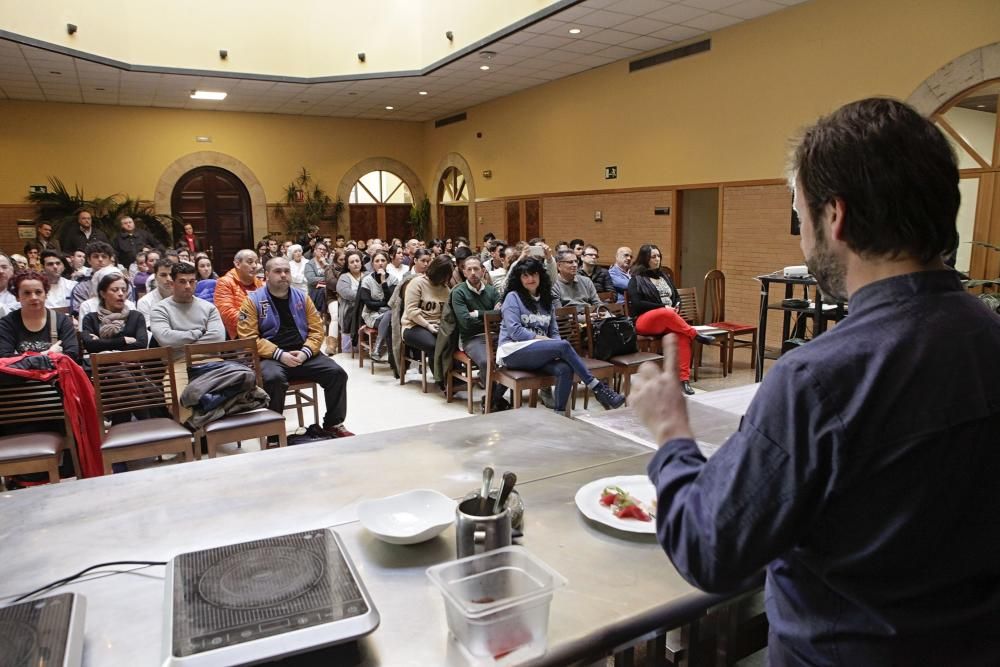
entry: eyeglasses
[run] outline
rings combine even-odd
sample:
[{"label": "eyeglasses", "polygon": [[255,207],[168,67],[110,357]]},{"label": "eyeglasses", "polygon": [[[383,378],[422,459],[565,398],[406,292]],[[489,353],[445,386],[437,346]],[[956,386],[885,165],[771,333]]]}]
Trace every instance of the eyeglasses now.
[{"label": "eyeglasses", "polygon": [[600,256],[596,253],[584,253],[584,256],[588,257],[597,258]]},{"label": "eyeglasses", "polygon": [[557,263],[562,264],[571,264],[575,265],[578,263],[574,260],[562,260]]}]

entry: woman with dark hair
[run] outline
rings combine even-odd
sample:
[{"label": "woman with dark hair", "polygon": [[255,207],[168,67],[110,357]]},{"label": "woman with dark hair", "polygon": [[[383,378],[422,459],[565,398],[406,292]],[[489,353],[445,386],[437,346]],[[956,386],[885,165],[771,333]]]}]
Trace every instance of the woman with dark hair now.
[{"label": "woman with dark hair", "polygon": [[448,283],[453,273],[453,262],[447,255],[440,255],[431,262],[425,274],[416,277],[409,283],[405,293],[401,324],[403,339],[406,344],[433,356],[443,308],[449,297],[450,291]]},{"label": "woman with dark hair", "polygon": [[444,240],[443,245],[443,253],[449,255],[454,256],[454,252],[455,246],[452,238],[449,237]]},{"label": "woman with dark hair", "polygon": [[49,283],[44,275],[36,271],[24,271],[15,275],[12,280],[12,287],[20,308],[9,313],[0,320],[0,357],[14,357],[29,351],[44,354],[55,352],[64,354],[80,362],[80,352],[76,333],[71,318],[47,309],[45,304]]},{"label": "woman with dark hair", "polygon": [[384,361],[389,329],[391,324],[391,315],[388,303],[398,280],[388,271],[389,253],[383,250],[375,250],[371,257],[372,271],[362,279],[358,293],[358,300],[363,306],[361,316],[365,326],[377,329],[378,333],[375,346],[371,353],[372,361]]},{"label": "woman with dark hair", "polygon": [[394,245],[389,248],[388,252],[389,262],[386,267],[388,274],[394,278],[398,282],[410,271],[410,267],[403,262],[404,258],[404,252],[402,247],[398,245]]},{"label": "woman with dark hair", "polygon": [[442,254],[444,246],[443,242],[439,239],[433,239],[429,247],[429,248],[434,258]]},{"label": "woman with dark hair", "polygon": [[339,324],[341,339],[341,350],[347,352],[351,351],[358,329],[358,323],[360,319],[360,309],[358,303],[358,293],[361,281],[364,276],[362,253],[356,250],[346,252],[346,268],[340,276],[336,284],[336,290],[339,303]]},{"label": "woman with dark hair", "polygon": [[644,244],[640,248],[637,256],[631,267],[632,276],[627,287],[631,315],[636,321],[636,333],[645,336],[659,337],[670,333],[677,334],[677,350],[678,374],[684,394],[693,395],[694,391],[690,385],[691,351],[691,340],[698,340],[704,344],[710,344],[715,340],[711,337],[701,335],[680,316],[681,298],[671,279],[661,268],[661,251],[655,244]]},{"label": "woman with dark hair", "polygon": [[87,313],[82,322],[83,342],[85,349],[91,353],[114,351],[145,349],[148,342],[144,316],[139,311],[129,307],[127,283],[120,273],[112,273],[102,278],[97,287],[99,306],[96,312]]},{"label": "woman with dark hair", "polygon": [[211,260],[206,253],[198,253],[195,257],[195,264],[197,272],[197,281],[218,279],[218,276],[213,268]]},{"label": "woman with dark hair", "polygon": [[43,249],[40,243],[36,241],[28,241],[24,247],[24,254],[27,260],[27,269],[43,273],[43,268],[41,260],[41,253]]},{"label": "woman with dark hair", "polygon": [[508,277],[507,292],[501,307],[502,319],[496,356],[497,365],[511,369],[537,371],[556,377],[554,396],[556,412],[564,412],[574,384],[574,374],[584,382],[604,408],[609,410],[621,407],[626,400],[623,396],[592,376],[570,343],[560,338],[556,321],[551,279],[543,264],[534,257],[526,257],[515,265]]}]

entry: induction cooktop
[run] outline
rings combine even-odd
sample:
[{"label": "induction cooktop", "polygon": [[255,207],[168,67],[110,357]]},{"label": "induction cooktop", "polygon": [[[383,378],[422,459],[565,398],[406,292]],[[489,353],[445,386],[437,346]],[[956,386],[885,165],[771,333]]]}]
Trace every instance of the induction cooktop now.
[{"label": "induction cooktop", "polygon": [[164,665],[182,667],[252,664],[352,640],[371,632],[379,625],[379,616],[339,537],[330,529],[319,529],[181,554],[172,559],[167,566],[165,627],[163,643]]},{"label": "induction cooktop", "polygon": [[84,635],[84,617],[85,601],[82,596],[72,593],[64,593],[0,608],[0,667],[36,667],[40,666],[79,667],[81,663]]}]

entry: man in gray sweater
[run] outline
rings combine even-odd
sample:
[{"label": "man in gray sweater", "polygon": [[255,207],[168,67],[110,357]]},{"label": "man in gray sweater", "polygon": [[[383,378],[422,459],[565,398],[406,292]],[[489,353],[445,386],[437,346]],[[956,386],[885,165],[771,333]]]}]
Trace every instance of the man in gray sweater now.
[{"label": "man in gray sweater", "polygon": [[[170,347],[173,351],[174,367],[178,396],[187,385],[186,365],[183,353],[185,345],[197,343],[220,342],[225,340],[225,329],[218,310],[213,303],[194,297],[194,291],[197,280],[196,268],[189,263],[182,262],[172,265],[171,272],[173,287],[173,295],[163,299],[152,308],[150,319],[151,333],[161,347]],[[182,414],[182,421],[187,418],[188,414]]]}]

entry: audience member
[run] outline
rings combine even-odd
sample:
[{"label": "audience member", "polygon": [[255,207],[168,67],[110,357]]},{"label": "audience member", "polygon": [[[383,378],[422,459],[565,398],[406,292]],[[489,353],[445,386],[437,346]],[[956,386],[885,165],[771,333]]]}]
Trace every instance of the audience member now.
[{"label": "audience member", "polygon": [[97,284],[94,277],[96,272],[103,268],[115,266],[114,250],[107,241],[95,240],[87,244],[85,252],[91,271],[90,278],[79,282],[73,290],[70,299],[70,311],[74,316],[78,314],[81,304],[96,295]]},{"label": "audience member", "polygon": [[424,275],[417,276],[409,283],[405,293],[401,324],[403,339],[406,344],[433,356],[444,304],[448,301],[449,295],[448,281],[453,277],[453,264],[451,258],[443,254],[433,260]]},{"label": "audience member", "polygon": [[43,269],[41,259],[41,246],[34,241],[30,241],[24,245],[24,252],[27,262],[27,266],[26,268],[40,273]]},{"label": "audience member", "polygon": [[115,252],[117,259],[123,266],[128,267],[136,260],[136,256],[143,247],[158,248],[159,244],[148,231],[137,227],[133,218],[126,215],[119,220],[120,231],[115,237],[111,244]]},{"label": "audience member", "polygon": [[49,285],[46,301],[46,306],[50,308],[68,308],[71,295],[78,283],[63,277],[66,269],[66,265],[60,253],[52,250],[44,250],[42,256],[43,272],[48,281]]},{"label": "audience member", "polygon": [[321,430],[332,439],[354,435],[344,427],[347,409],[347,373],[333,360],[320,354],[324,334],[320,315],[306,295],[291,287],[291,270],[288,261],[282,258],[273,258],[265,269],[265,285],[249,294],[242,307],[238,321],[238,337],[256,340],[258,354],[261,358],[261,372],[264,389],[270,397],[270,409],[283,414],[289,381],[302,379],[318,382],[323,389],[326,407]]},{"label": "audience member", "polygon": [[[146,322],[147,332],[151,328],[153,308],[163,300],[171,296],[173,292],[172,266],[176,263],[165,257],[156,261],[153,267],[152,284],[148,292],[137,303],[136,308],[143,316]],[[150,341],[154,340],[150,332]]]},{"label": "audience member", "polygon": [[[189,253],[189,258],[198,252],[202,250],[201,244],[197,238],[191,223],[183,223],[183,233],[179,240],[178,249],[183,248]],[[190,259],[181,261],[188,261],[189,263]]]},{"label": "audience member", "polygon": [[293,244],[288,247],[285,257],[289,263],[291,274],[290,279],[291,283],[291,287],[305,294],[308,292],[308,284],[305,275],[305,268],[308,262],[303,256],[303,247],[297,244]]},{"label": "audience member", "polygon": [[87,263],[87,258],[86,254],[82,249],[78,249],[69,254],[70,268],[70,273],[69,278],[74,281],[78,282],[90,278],[91,270]]},{"label": "audience member", "polygon": [[362,279],[358,292],[358,300],[362,306],[362,319],[365,325],[378,331],[375,347],[371,351],[371,358],[375,361],[384,361],[391,323],[391,316],[388,304],[394,288],[400,282],[388,270],[389,263],[387,251],[380,250],[373,253],[372,262],[372,271]]},{"label": "audience member", "polygon": [[332,253],[332,258],[327,264],[325,272],[325,298],[328,323],[326,345],[326,354],[331,355],[335,354],[340,348],[339,300],[337,296],[337,284],[341,275],[346,269],[346,249],[338,247]]},{"label": "audience member", "polygon": [[143,349],[147,347],[147,332],[144,318],[128,301],[128,283],[120,274],[110,273],[102,278],[98,285],[99,308],[83,317],[82,325],[82,338],[84,347],[88,353]]},{"label": "audience member", "polygon": [[[479,369],[478,382],[480,388],[485,389],[485,381],[488,367],[484,323],[484,314],[498,308],[499,294],[495,288],[483,281],[484,272],[481,260],[478,256],[471,256],[466,259],[464,266],[465,280],[456,286],[451,293],[451,304],[458,328],[462,348]],[[505,390],[501,384],[494,384],[493,391],[492,411],[500,411],[510,407],[503,397]]]},{"label": "audience member", "polygon": [[557,412],[564,412],[574,384],[574,373],[594,394],[599,403],[608,410],[620,407],[626,402],[623,396],[592,376],[570,343],[559,337],[550,278],[542,263],[534,257],[525,257],[511,270],[508,282],[508,292],[501,307],[502,319],[496,356],[497,364],[511,369],[537,371],[555,377],[554,408]]},{"label": "audience member", "polygon": [[683,392],[690,395],[695,391],[690,387],[691,341],[698,340],[705,344],[710,344],[715,340],[711,337],[702,335],[679,315],[681,300],[678,292],[669,276],[661,270],[661,252],[655,244],[644,244],[640,248],[636,261],[632,266],[632,277],[628,286],[630,313],[635,320],[636,333],[645,336],[660,337],[668,333],[677,333],[677,350],[678,376]]},{"label": "audience member", "polygon": [[608,270],[598,264],[599,256],[599,251],[597,247],[591,244],[584,245],[583,253],[580,257],[581,264],[579,270],[581,274],[587,276],[593,282],[595,289],[598,293],[605,292],[615,292],[615,287]]},{"label": "audience member", "polygon": [[22,272],[28,270],[28,262],[26,256],[19,254],[15,253],[10,256],[10,258],[14,264],[16,272]]},{"label": "audience member", "polygon": [[41,221],[36,224],[36,240],[40,245],[43,250],[52,250],[58,252],[63,252],[60,244],[58,240],[53,238],[53,229],[51,224],[45,221]]},{"label": "audience member", "polygon": [[358,249],[346,252],[346,270],[341,273],[336,285],[336,290],[339,303],[339,327],[341,338],[341,349],[346,352],[351,352],[355,343],[361,315],[361,307],[358,301],[358,294],[364,274],[362,265],[363,255]]},{"label": "audience member", "polygon": [[326,311],[326,270],[329,261],[328,246],[324,241],[318,241],[314,244],[312,256],[306,264],[304,271],[307,287],[307,292],[321,315]]},{"label": "audience member", "polygon": [[183,246],[179,246],[176,250],[177,260],[176,258],[176,263],[182,263],[193,264],[192,255],[188,249]]},{"label": "audience member", "polygon": [[263,285],[263,281],[257,277],[258,269],[258,257],[252,249],[242,249],[235,254],[233,261],[233,267],[216,282],[214,297],[214,302],[219,311],[224,326],[229,339],[237,338],[237,326],[238,316],[243,302],[249,293],[258,289]]},{"label": "audience member", "polygon": [[7,313],[0,321],[0,357],[13,357],[29,352],[45,354],[56,352],[64,354],[79,362],[81,358],[76,331],[70,318],[65,315],[49,310],[45,304],[49,283],[45,276],[35,271],[24,271],[13,277],[13,290],[17,296],[18,308]]},{"label": "audience member", "polygon": [[615,265],[611,266],[608,272],[617,295],[617,302],[624,302],[624,295],[631,279],[632,252],[630,247],[621,247],[617,249]]},{"label": "audience member", "polygon": [[404,250],[399,246],[390,246],[387,254],[389,258],[389,262],[386,267],[386,271],[394,278],[396,283],[400,282],[403,277],[410,269],[410,265],[404,262],[405,256]]},{"label": "audience member", "polygon": [[576,238],[569,241],[570,248],[574,253],[577,258],[578,262],[582,262],[582,258],[586,245],[583,239]]},{"label": "audience member", "polygon": [[63,252],[72,253],[78,250],[86,251],[86,247],[92,242],[100,241],[110,245],[110,241],[105,233],[98,229],[93,228],[92,213],[83,209],[77,213],[77,219],[75,224],[69,224],[62,237],[61,244]]},{"label": "audience member", "polygon": [[575,254],[571,249],[558,253],[557,260],[557,266],[558,276],[553,285],[554,294],[558,297],[561,306],[574,306],[582,313],[585,306],[596,308],[601,304],[594,285],[590,278],[578,272],[578,261]]},{"label": "audience member", "polygon": [[206,253],[198,253],[195,258],[195,263],[197,279],[199,282],[207,280],[217,280],[218,276],[213,268],[211,260]]}]

